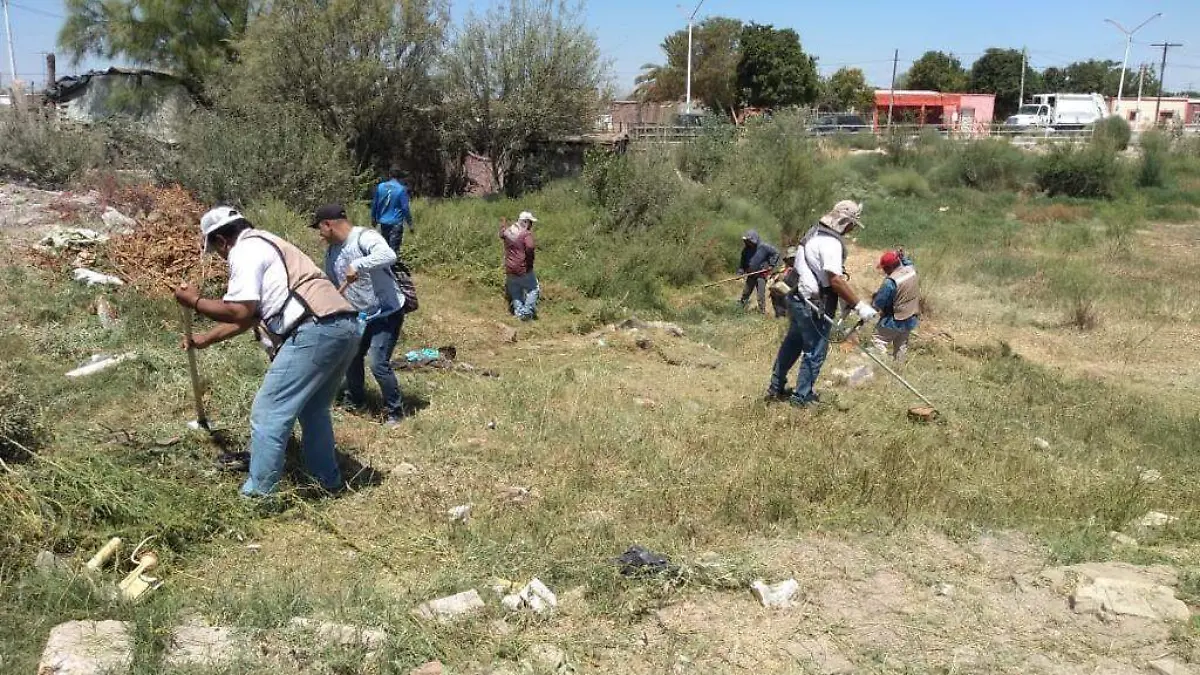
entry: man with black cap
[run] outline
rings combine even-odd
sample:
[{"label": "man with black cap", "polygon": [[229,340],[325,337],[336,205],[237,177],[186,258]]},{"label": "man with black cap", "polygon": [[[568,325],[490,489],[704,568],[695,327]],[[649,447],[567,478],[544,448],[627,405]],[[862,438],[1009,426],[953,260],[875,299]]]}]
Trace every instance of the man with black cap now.
[{"label": "man with black cap", "polygon": [[748,304],[751,294],[757,291],[757,300],[760,313],[766,315],[766,301],[767,279],[779,264],[779,252],[775,247],[762,241],[756,230],[748,230],[742,237],[744,245],[737,274],[747,274],[740,303],[743,310]]},{"label": "man with black cap", "polygon": [[219,323],[216,327],[204,333],[185,336],[184,345],[202,349],[253,329],[272,359],[250,411],[251,450],[249,476],[240,489],[244,496],[265,496],[274,492],[283,474],[286,451],[296,420],[302,427],[301,455],[306,469],[329,492],[341,489],[341,475],[336,461],[330,406],[359,341],[356,311],[307,255],[278,236],[254,228],[243,215],[231,207],[217,207],[205,213],[200,222],[204,252],[214,251],[228,262],[229,274],[228,290],[222,299],[201,298],[197,289],[184,283],[174,292],[178,303]]},{"label": "man with black cap", "polygon": [[317,209],[311,225],[328,245],[324,263],[325,272],[338,287],[345,285],[344,295],[360,314],[363,333],[357,352],[346,373],[346,397],[351,406],[361,408],[365,403],[365,381],[364,368],[366,357],[370,357],[372,374],[379,385],[389,426],[397,424],[403,416],[402,395],[391,361],[405,316],[405,298],[392,271],[397,255],[382,235],[373,229],[352,226],[341,204],[328,204]]}]

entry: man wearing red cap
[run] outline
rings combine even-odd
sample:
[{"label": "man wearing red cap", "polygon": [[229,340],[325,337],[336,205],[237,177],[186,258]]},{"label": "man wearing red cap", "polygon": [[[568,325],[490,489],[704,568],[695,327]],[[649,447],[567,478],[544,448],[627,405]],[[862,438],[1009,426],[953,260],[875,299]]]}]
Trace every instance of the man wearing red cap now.
[{"label": "man wearing red cap", "polygon": [[906,357],[909,337],[918,324],[919,319],[920,301],[917,273],[913,265],[898,251],[887,251],[880,257],[879,268],[888,276],[873,297],[872,304],[881,314],[872,338],[876,349],[885,354],[890,352],[896,363],[903,363]]}]

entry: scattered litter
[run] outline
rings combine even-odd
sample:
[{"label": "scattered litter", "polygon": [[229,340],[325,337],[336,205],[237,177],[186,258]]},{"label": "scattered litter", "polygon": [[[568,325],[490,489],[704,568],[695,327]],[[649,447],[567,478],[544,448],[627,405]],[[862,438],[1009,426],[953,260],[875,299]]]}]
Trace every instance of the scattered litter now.
[{"label": "scattered litter", "polygon": [[122,543],[122,539],[118,537],[113,537],[105,543],[85,565],[86,570],[94,572],[100,570],[116,553],[119,549]]},{"label": "scattered litter", "polygon": [[397,475],[414,475],[420,472],[417,466],[407,462],[402,462],[394,468],[391,472]]},{"label": "scattered litter", "polygon": [[466,504],[451,508],[447,512],[449,518],[452,523],[465,523],[469,521],[472,507],[472,504]]},{"label": "scattered litter", "polygon": [[607,347],[607,342],[602,338],[598,338],[596,343],[598,347],[602,348]]},{"label": "scattered litter", "polygon": [[126,234],[138,225],[134,219],[123,214],[112,207],[108,207],[101,215],[102,222],[111,230],[117,231]]},{"label": "scattered litter", "polygon": [[434,348],[428,347],[407,352],[404,357],[407,362],[412,363],[427,363],[439,360],[454,360],[456,357],[456,347],[448,346],[450,347]]},{"label": "scattered litter", "polygon": [[442,623],[447,623],[459,618],[484,610],[486,605],[475,588],[450,596],[424,602],[414,610],[417,615],[428,620],[435,620]]},{"label": "scattered litter", "polygon": [[793,578],[775,584],[769,585],[761,580],[754,581],[751,585],[752,591],[764,607],[775,609],[791,608],[794,604],[792,599],[799,589],[799,583]]},{"label": "scattered litter", "polygon": [[510,611],[519,611],[525,609],[529,609],[538,614],[544,614],[552,611],[557,608],[558,602],[557,597],[545,584],[535,577],[518,592],[506,595],[501,599],[501,604]]},{"label": "scattered litter", "polygon": [[1152,469],[1144,469],[1139,475],[1140,482],[1145,483],[1155,483],[1162,480],[1162,475],[1159,471]]},{"label": "scattered litter", "polygon": [[428,347],[407,352],[403,358],[393,362],[393,366],[400,370],[436,369],[475,374],[485,377],[499,377],[498,373],[489,369],[479,368],[469,363],[457,361],[457,349],[453,346],[445,346],[438,348],[432,348]]},{"label": "scattered litter", "polygon": [[1052,447],[1050,443],[1046,440],[1039,437],[1035,437],[1033,441],[1034,445],[1039,449],[1043,451],[1049,451]]},{"label": "scattered litter", "polygon": [[134,603],[151,591],[162,585],[161,579],[145,574],[158,565],[158,556],[151,551],[145,551],[137,560],[137,567],[118,585],[123,599]]},{"label": "scattered litter", "polygon": [[493,420],[488,422],[487,421],[486,428],[490,430],[495,430],[497,427],[497,422]]},{"label": "scattered litter", "polygon": [[684,330],[677,325],[672,323],[660,321],[643,321],[635,317],[632,317],[610,327],[614,330],[659,330],[672,336],[677,337],[684,337]]},{"label": "scattered litter", "polygon": [[106,329],[113,329],[118,323],[117,312],[103,295],[98,295],[93,304],[94,310],[102,327]]},{"label": "scattered litter", "polygon": [[75,378],[90,375],[104,370],[136,357],[135,351],[113,356],[103,355],[94,355],[89,361],[84,363],[80,367],[66,373],[66,377],[71,378]]},{"label": "scattered litter", "polygon": [[874,372],[868,365],[864,364],[852,369],[836,369],[831,372],[834,379],[834,384],[838,386],[857,387],[865,384],[874,378]]},{"label": "scattered litter", "polygon": [[655,574],[671,570],[672,566],[666,557],[648,550],[638,545],[633,545],[623,554],[614,561],[621,565],[621,573],[628,576],[646,574]]},{"label": "scattered litter", "polygon": [[951,209],[947,206],[941,206],[943,207],[939,207],[938,211],[941,213],[945,213]]},{"label": "scattered litter", "polygon": [[934,590],[934,594],[941,597],[952,598],[955,592],[955,586],[948,583],[939,583]]},{"label": "scattered litter", "polygon": [[47,234],[36,244],[37,248],[49,252],[75,248],[80,248],[104,243],[108,240],[108,236],[87,228],[59,227]]},{"label": "scattered litter", "polygon": [[125,282],[114,276],[104,274],[85,268],[76,268],[73,273],[74,279],[79,282],[85,283],[89,286],[98,285],[104,285],[123,286]]},{"label": "scattered litter", "polygon": [[253,544],[247,544],[246,547],[247,550],[253,553],[259,553],[262,548],[262,544],[251,543]]}]

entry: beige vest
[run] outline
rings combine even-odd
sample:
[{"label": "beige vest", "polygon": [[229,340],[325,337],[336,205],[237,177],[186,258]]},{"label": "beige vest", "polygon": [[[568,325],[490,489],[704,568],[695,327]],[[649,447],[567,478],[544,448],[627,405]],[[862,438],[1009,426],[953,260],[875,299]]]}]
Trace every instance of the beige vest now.
[{"label": "beige vest", "polygon": [[916,269],[910,266],[900,266],[888,276],[898,285],[893,307],[894,318],[899,321],[904,321],[920,313],[920,297]]},{"label": "beige vest", "polygon": [[[326,276],[309,257],[292,244],[273,234],[255,229],[248,232],[243,236],[258,238],[272,245],[281,257],[288,279],[289,297],[277,314],[260,318],[258,329],[260,335],[265,336],[276,349],[305,321],[311,318],[322,318],[337,314],[353,314],[355,310]],[[304,310],[301,316],[282,328],[281,332],[275,333],[268,328],[268,323],[277,315],[283,315],[291,303],[299,303]]]}]

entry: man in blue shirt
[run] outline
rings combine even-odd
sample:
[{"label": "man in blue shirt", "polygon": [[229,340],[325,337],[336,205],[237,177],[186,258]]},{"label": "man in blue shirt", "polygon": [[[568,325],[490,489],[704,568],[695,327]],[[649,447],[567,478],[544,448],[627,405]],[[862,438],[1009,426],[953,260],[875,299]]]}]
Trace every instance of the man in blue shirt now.
[{"label": "man in blue shirt", "polygon": [[407,188],[401,181],[401,172],[394,168],[389,174],[389,180],[379,183],[376,188],[372,199],[371,214],[373,224],[379,226],[384,237],[393,250],[399,253],[402,243],[405,225],[411,231],[415,232],[410,209],[410,202]]},{"label": "man in blue shirt", "polygon": [[879,311],[881,316],[872,339],[876,349],[885,354],[889,352],[897,363],[903,363],[906,357],[909,337],[919,323],[920,297],[916,269],[902,251],[886,251],[879,261],[879,268],[888,276],[873,298],[872,305]]}]

